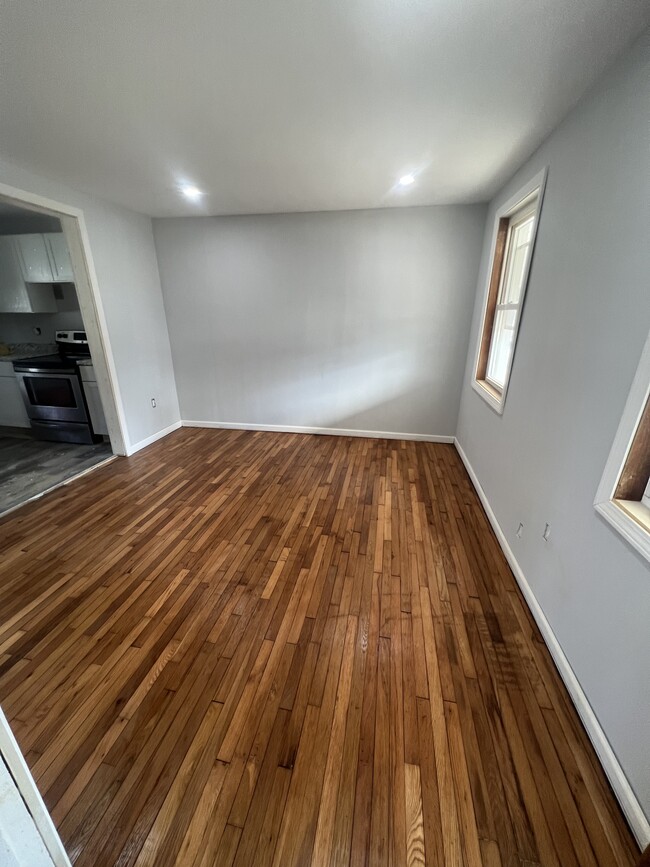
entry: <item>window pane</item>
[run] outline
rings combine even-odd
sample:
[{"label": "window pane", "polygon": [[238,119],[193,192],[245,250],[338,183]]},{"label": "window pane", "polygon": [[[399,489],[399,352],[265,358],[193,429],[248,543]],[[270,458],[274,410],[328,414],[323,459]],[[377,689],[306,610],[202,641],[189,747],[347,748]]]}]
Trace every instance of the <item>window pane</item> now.
[{"label": "window pane", "polygon": [[532,231],[534,219],[534,213],[531,214],[517,226],[517,243],[522,245],[530,243],[532,235]]},{"label": "window pane", "polygon": [[507,280],[504,284],[503,291],[503,299],[502,303],[518,303],[520,299],[523,286],[523,276],[529,245],[525,245],[514,248],[510,259]]},{"label": "window pane", "polygon": [[513,227],[510,238],[506,268],[499,303],[518,303],[521,297],[523,285],[524,270],[529,249],[534,217],[532,216],[524,222]]},{"label": "window pane", "polygon": [[491,344],[487,367],[486,378],[500,388],[504,387],[508,367],[513,350],[516,318],[517,318],[518,309],[497,309],[495,317]]}]

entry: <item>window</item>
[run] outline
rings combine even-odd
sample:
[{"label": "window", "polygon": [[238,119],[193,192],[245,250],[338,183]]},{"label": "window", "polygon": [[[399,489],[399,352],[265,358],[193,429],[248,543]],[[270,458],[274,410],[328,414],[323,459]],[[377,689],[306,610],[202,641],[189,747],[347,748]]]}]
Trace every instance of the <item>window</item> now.
[{"label": "window", "polygon": [[594,503],[596,510],[618,530],[625,539],[650,560],[650,339],[649,335],[623,415]]},{"label": "window", "polygon": [[545,169],[497,212],[491,266],[473,384],[475,388],[497,412],[502,413],[511,370],[536,233],[546,175]]}]

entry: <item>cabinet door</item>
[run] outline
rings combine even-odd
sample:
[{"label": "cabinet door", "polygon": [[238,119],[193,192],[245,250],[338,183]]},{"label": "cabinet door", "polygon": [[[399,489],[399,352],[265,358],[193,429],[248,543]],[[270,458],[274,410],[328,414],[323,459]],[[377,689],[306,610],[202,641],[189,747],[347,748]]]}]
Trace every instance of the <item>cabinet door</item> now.
[{"label": "cabinet door", "polygon": [[56,281],[65,282],[74,282],[74,277],[68,249],[63,233],[47,233],[45,237],[50,257],[53,275]]},{"label": "cabinet door", "polygon": [[0,426],[19,427],[29,428],[30,424],[29,420],[19,386],[17,378],[13,374],[8,376],[0,375]]},{"label": "cabinet door", "polygon": [[53,282],[55,278],[52,270],[44,234],[26,234],[13,236],[18,249],[23,273],[24,280],[28,282]]},{"label": "cabinet door", "polygon": [[23,312],[31,312],[30,300],[26,288],[14,242],[14,236],[0,236],[0,312],[10,313]]},{"label": "cabinet door", "polygon": [[27,294],[29,301],[29,311],[35,313],[48,312],[57,313],[57,305],[52,284],[39,284],[29,283],[25,285]]},{"label": "cabinet door", "polygon": [[[94,433],[101,435],[108,435],[108,431],[97,383],[93,381],[86,381],[83,381],[83,388],[92,426]],[[82,371],[87,368],[81,367]]]}]

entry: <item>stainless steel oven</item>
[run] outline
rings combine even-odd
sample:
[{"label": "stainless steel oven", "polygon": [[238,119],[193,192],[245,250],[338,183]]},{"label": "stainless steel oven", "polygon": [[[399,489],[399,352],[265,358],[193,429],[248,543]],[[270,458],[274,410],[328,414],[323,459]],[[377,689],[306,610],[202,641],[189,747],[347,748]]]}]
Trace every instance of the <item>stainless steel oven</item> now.
[{"label": "stainless steel oven", "polygon": [[83,423],[87,422],[88,418],[77,370],[71,371],[46,372],[34,367],[16,371],[29,419],[60,421]]},{"label": "stainless steel oven", "polygon": [[67,332],[57,332],[57,341],[60,354],[26,359],[14,362],[14,369],[33,432],[39,438],[66,442],[91,443],[98,440],[92,429],[78,370],[77,359],[88,355],[84,332],[76,332],[66,341]]}]

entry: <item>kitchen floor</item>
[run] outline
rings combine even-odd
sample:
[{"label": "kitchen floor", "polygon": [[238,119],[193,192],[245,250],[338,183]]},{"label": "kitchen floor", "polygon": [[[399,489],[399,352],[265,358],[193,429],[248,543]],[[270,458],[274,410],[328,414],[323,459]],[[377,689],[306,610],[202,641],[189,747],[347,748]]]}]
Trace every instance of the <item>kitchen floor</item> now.
[{"label": "kitchen floor", "polygon": [[28,436],[8,435],[0,433],[0,514],[42,493],[103,461],[113,454],[109,443],[86,445],[38,441]]}]

